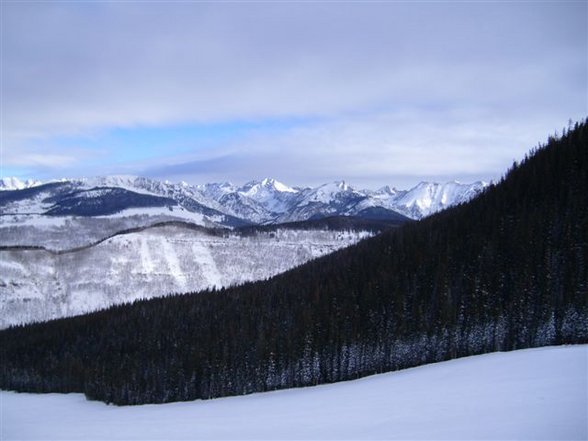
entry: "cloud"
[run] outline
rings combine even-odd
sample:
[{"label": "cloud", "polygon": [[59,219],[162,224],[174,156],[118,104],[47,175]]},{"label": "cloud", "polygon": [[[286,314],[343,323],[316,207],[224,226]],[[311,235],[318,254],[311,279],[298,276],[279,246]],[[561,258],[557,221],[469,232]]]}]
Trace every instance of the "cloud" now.
[{"label": "cloud", "polygon": [[48,146],[45,148],[42,147],[20,146],[19,149],[8,149],[2,152],[2,165],[9,168],[21,167],[30,169],[42,174],[47,171],[66,170],[78,167],[85,162],[94,159],[101,154],[98,152],[80,148],[52,148]]},{"label": "cloud", "polygon": [[[176,121],[201,121],[311,114],[328,115],[380,105],[447,103],[462,100],[477,100],[488,105],[529,98],[550,80],[562,80],[573,70],[580,78],[587,68],[578,55],[586,48],[585,4],[572,3],[518,4],[385,4],[211,3],[139,4],[123,2],[91,3],[12,3],[4,5],[4,129],[38,133],[141,124],[165,124]],[[542,90],[540,95],[548,100],[567,87],[555,86],[566,82],[552,81],[549,90]]]},{"label": "cloud", "polygon": [[331,180],[345,179],[355,184],[373,188],[386,184],[402,187],[411,186],[424,179],[442,181],[456,179],[465,181],[498,179],[513,161],[521,159],[528,150],[547,137],[543,127],[550,122],[542,119],[523,124],[500,124],[498,118],[469,112],[446,112],[442,118],[437,111],[419,112],[418,116],[412,113],[376,113],[317,121],[275,131],[253,130],[205,154],[199,152],[198,156],[168,157],[163,165],[160,161],[139,169],[137,173],[159,178],[168,178],[196,183],[231,180],[240,184],[253,178],[274,177],[293,185],[316,185]]},{"label": "cloud", "polygon": [[[262,130],[226,142],[209,158],[166,158],[162,165],[139,165],[156,174],[189,172],[190,165],[201,174],[213,170],[233,179],[271,171],[303,180],[340,173],[367,180],[374,176],[410,173],[410,166],[424,174],[483,174],[503,164],[512,145],[523,139],[534,144],[569,118],[586,116],[588,28],[585,2],[343,2],[282,2],[278,3],[200,2],[11,2],[3,5],[2,102],[3,156],[33,162],[35,157],[22,154],[23,148],[74,164],[72,157],[47,140],[121,128],[138,129],[184,124],[216,124],[229,121],[311,118],[323,122],[269,132]],[[94,164],[98,174],[115,171]]]}]

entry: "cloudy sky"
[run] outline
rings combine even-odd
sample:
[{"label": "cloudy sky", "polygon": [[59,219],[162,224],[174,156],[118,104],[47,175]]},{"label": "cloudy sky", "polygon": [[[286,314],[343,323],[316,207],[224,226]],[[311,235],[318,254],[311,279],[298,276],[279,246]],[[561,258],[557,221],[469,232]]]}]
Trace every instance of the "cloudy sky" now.
[{"label": "cloudy sky", "polygon": [[586,1],[462,2],[296,2],[1,2],[1,107],[2,175],[44,179],[112,174],[134,174],[194,183],[229,180],[235,183],[271,176],[292,185],[314,185],[337,179],[372,188],[387,184],[405,188],[424,180],[497,180],[508,166],[555,131],[588,115],[588,14]]}]

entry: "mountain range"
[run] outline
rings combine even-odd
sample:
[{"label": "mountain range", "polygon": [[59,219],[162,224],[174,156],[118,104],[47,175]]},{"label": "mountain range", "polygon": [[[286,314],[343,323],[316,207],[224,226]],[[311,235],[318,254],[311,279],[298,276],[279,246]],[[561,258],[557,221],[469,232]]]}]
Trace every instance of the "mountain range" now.
[{"label": "mountain range", "polygon": [[[0,329],[8,326],[76,315],[135,300],[163,296],[173,293],[231,286],[266,278],[355,243],[384,229],[402,224],[410,219],[382,206],[382,192],[358,192],[342,182],[315,188],[292,188],[274,180],[253,181],[239,187],[228,184],[212,184],[193,186],[183,183],[176,184],[131,176],[107,176],[88,179],[64,180],[45,183],[8,178],[1,181],[0,204]],[[389,199],[395,192],[385,189]]]},{"label": "mountain range", "polygon": [[174,183],[133,176],[107,176],[88,179],[67,179],[45,183],[34,180],[21,181],[16,178],[2,178],[0,182],[0,206],[2,214],[48,216],[120,216],[140,212],[158,212],[187,220],[200,225],[232,227],[248,224],[274,224],[337,216],[353,216],[366,219],[387,219],[392,220],[419,219],[454,205],[466,202],[482,192],[489,184],[480,181],[469,184],[454,182],[440,183],[422,182],[408,190],[399,190],[386,186],[376,190],[359,190],[342,181],[329,183],[316,187],[291,187],[273,179],[267,178],[260,181],[251,181],[239,187],[230,183],[213,183],[202,185],[190,185],[184,182]]},{"label": "mountain range", "polygon": [[[473,200],[415,222],[408,222],[264,280],[232,286],[132,302],[86,315],[0,330],[0,388],[28,392],[82,392],[90,399],[123,405],[195,400],[336,382],[476,354],[550,345],[588,343],[588,212],[586,202],[588,187],[588,122],[582,121],[560,137],[552,137],[506,173],[503,179]],[[157,238],[157,231],[149,229],[151,236],[135,238],[140,247],[146,241],[145,261],[155,269],[176,266],[173,258],[160,265],[157,260],[168,245]],[[118,235],[107,254],[118,260],[131,238]],[[308,202],[335,204],[331,184]],[[20,261],[0,259],[16,270],[32,259],[24,254]],[[181,242],[190,249],[185,238],[164,232],[166,240]],[[336,194],[354,195],[344,184],[336,184]],[[57,274],[48,270],[38,276],[53,280]],[[271,261],[272,251],[261,254]],[[31,252],[20,249],[5,252]]]}]

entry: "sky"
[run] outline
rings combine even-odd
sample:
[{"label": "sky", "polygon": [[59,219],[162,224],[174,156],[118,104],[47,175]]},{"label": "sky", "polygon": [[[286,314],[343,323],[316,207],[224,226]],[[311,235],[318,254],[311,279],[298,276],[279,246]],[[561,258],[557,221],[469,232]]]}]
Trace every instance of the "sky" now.
[{"label": "sky", "polygon": [[343,179],[359,187],[376,188],[386,184],[405,189],[423,180],[468,182],[499,179],[514,161],[564,127],[588,115],[588,9],[586,1],[291,1],[277,2],[255,1],[107,1],[1,1],[0,82],[0,175],[43,180],[124,173],[193,184],[228,181],[238,184],[270,176],[291,185],[313,185]]}]

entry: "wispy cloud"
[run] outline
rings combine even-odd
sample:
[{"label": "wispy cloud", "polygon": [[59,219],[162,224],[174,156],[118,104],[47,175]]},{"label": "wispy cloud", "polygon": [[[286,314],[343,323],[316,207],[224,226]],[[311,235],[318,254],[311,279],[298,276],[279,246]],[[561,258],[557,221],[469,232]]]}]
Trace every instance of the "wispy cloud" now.
[{"label": "wispy cloud", "polygon": [[[110,173],[122,167],[159,174],[187,175],[198,181],[206,173],[236,180],[270,172],[294,183],[319,180],[338,174],[368,181],[378,176],[429,174],[488,175],[504,164],[521,142],[527,148],[570,119],[587,115],[588,30],[586,2],[552,2],[498,2],[251,3],[17,2],[5,3],[2,26],[3,48],[3,154],[8,166],[35,159],[20,153],[25,149],[47,155],[80,172]],[[203,127],[236,124],[245,121],[259,121],[257,130],[232,132],[220,142],[207,144],[193,133],[183,150],[177,148],[169,127]],[[65,140],[101,154],[112,159],[76,163],[57,140]],[[161,136],[161,148],[150,156],[139,153],[147,135]],[[296,121],[276,130],[270,121]],[[116,158],[125,143],[126,161]],[[105,143],[86,141],[90,135]],[[216,149],[201,158],[201,150]]]},{"label": "wispy cloud", "polygon": [[500,124],[499,119],[488,116],[446,113],[442,118],[437,112],[421,112],[419,119],[412,114],[370,114],[304,124],[268,134],[262,130],[253,131],[212,152],[215,157],[168,157],[165,163],[146,167],[140,172],[155,177],[173,177],[199,183],[210,181],[231,179],[237,182],[269,176],[280,178],[292,184],[311,185],[322,183],[328,180],[345,179],[360,185],[374,187],[385,183],[402,187],[412,185],[422,179],[449,180],[497,179],[514,160],[522,157],[528,149],[544,138],[545,119],[530,123],[508,125]]}]

